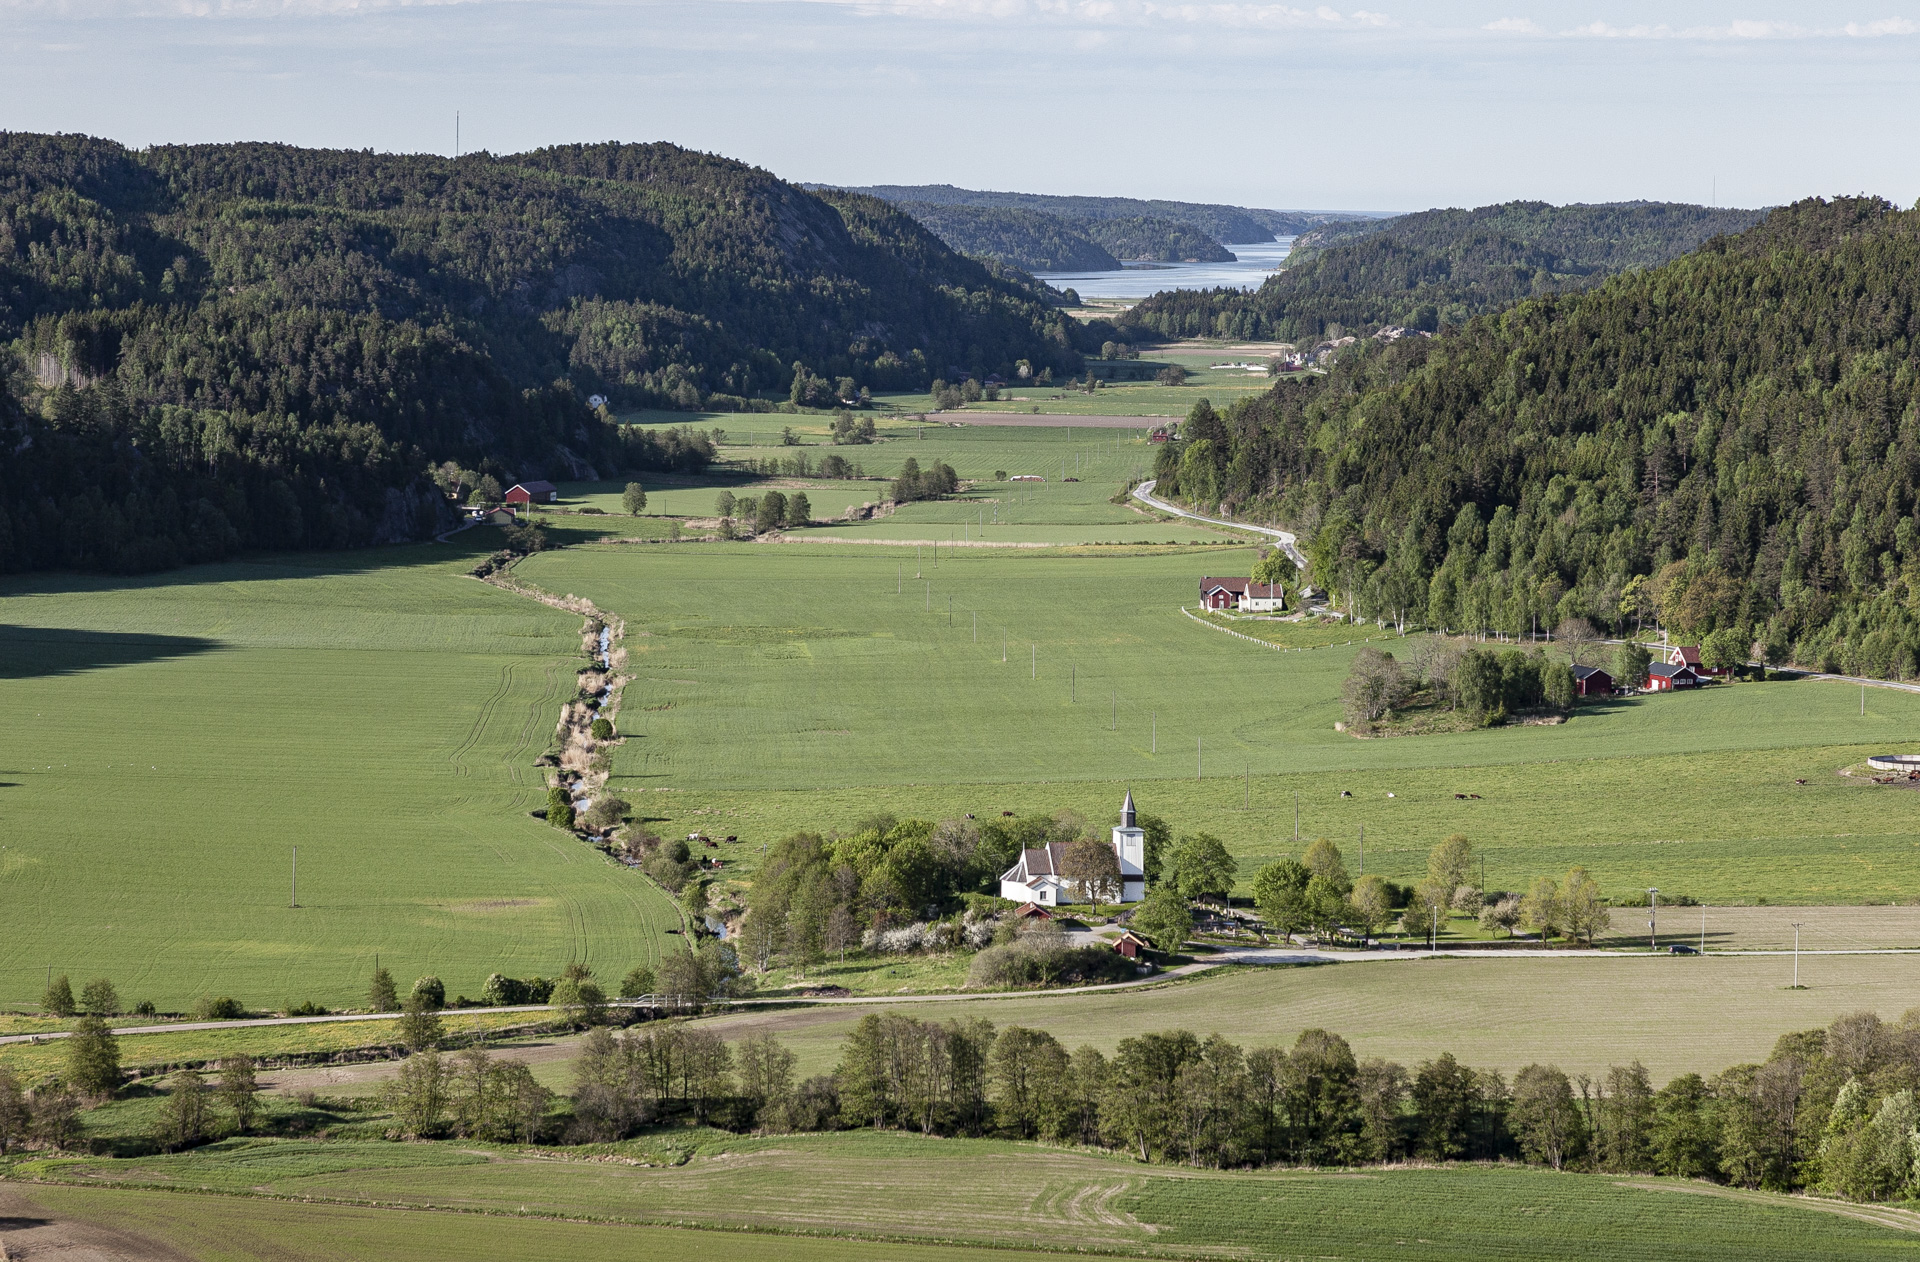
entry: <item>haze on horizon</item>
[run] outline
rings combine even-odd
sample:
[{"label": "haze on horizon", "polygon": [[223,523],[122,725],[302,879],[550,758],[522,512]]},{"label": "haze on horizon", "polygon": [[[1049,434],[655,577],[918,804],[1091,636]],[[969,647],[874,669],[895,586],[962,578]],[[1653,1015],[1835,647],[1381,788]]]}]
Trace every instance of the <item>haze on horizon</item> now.
[{"label": "haze on horizon", "polygon": [[319,146],[451,152],[457,109],[465,148],[507,152],[564,141],[665,140],[758,163],[791,180],[841,184],[934,183],[1035,192],[1163,197],[1279,208],[1402,210],[1533,197],[1558,202],[1651,199],[1766,206],[1813,194],[1872,192],[1911,205],[1920,185],[1908,144],[1920,111],[1920,4],[1913,0],[1717,0],[1675,8],[1642,0],[1371,0],[1341,5],[1067,0],[0,0],[0,128],[86,132],[136,144],[253,139]]}]

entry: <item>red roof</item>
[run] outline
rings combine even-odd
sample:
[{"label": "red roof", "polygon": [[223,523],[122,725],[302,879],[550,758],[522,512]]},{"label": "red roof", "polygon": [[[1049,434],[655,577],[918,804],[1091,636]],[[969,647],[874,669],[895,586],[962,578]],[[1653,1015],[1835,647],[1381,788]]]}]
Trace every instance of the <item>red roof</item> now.
[{"label": "red roof", "polygon": [[1700,649],[1696,646],[1674,646],[1669,656],[1669,663],[1676,665],[1684,665],[1697,668],[1701,665]]},{"label": "red roof", "polygon": [[1259,584],[1247,578],[1233,577],[1203,577],[1200,581],[1200,588],[1203,595],[1216,590],[1224,590],[1239,596],[1260,599],[1278,599],[1283,597],[1283,587],[1278,584]]}]

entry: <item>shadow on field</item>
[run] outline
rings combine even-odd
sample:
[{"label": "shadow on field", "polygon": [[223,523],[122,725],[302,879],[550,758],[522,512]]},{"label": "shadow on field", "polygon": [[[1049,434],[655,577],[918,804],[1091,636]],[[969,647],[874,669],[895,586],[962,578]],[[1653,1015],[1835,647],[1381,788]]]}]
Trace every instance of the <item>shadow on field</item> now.
[{"label": "shadow on field", "polygon": [[189,656],[219,648],[219,641],[192,637],[130,634],[77,629],[24,627],[0,623],[0,679],[18,679],[76,674],[81,672]]},{"label": "shadow on field", "polygon": [[[0,597],[141,591],[214,584],[226,584],[362,574],[413,569],[439,569],[462,573],[503,546],[503,532],[496,527],[480,526],[452,534],[447,541],[349,549],[247,554],[240,558],[142,575],[119,575],[60,572],[10,576],[0,584]],[[616,532],[613,527],[590,518],[537,518],[555,547],[591,541]]]}]

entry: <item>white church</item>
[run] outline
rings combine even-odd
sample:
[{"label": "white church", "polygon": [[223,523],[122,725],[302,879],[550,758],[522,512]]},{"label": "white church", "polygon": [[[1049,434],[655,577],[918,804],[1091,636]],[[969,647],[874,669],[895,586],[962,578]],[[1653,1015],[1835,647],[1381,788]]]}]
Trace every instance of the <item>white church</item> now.
[{"label": "white church", "polygon": [[[1079,902],[1075,882],[1060,874],[1067,848],[1067,843],[1051,842],[1044,847],[1023,850],[1019,859],[1001,878],[1000,897],[1018,902],[1055,906]],[[1112,846],[1120,867],[1123,903],[1139,902],[1145,899],[1145,834],[1137,825],[1135,804],[1129,789],[1122,806],[1120,824],[1112,830]]]}]

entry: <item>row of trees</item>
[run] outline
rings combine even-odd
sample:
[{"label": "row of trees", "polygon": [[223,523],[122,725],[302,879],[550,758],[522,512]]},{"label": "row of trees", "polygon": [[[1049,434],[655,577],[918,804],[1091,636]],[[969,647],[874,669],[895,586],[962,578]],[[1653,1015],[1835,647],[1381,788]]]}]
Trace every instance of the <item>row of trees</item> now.
[{"label": "row of trees", "polygon": [[[1656,623],[1695,643],[1716,636],[1769,663],[1789,660],[1838,672],[1902,678],[1920,666],[1920,432],[1907,422],[1919,387],[1906,369],[1904,312],[1920,300],[1920,215],[1868,198],[1782,207],[1743,235],[1719,238],[1667,266],[1621,275],[1584,294],[1528,301],[1437,336],[1354,346],[1324,376],[1288,383],[1221,416],[1199,407],[1157,456],[1156,473],[1169,494],[1298,527],[1313,563],[1312,579],[1356,615],[1472,634],[1519,636],[1580,616],[1616,634]],[[1742,295],[1776,296],[1755,310]]]},{"label": "row of trees", "polygon": [[794,491],[790,495],[776,490],[768,490],[757,496],[736,497],[730,490],[722,490],[716,498],[716,514],[729,526],[736,524],[746,527],[751,533],[765,533],[776,529],[804,527],[812,522],[811,505],[805,491]]},{"label": "row of trees", "polygon": [[1222,1037],[1179,1030],[1124,1038],[1110,1055],[1088,1045],[1071,1050],[1043,1030],[964,1019],[925,1021],[901,1014],[869,1014],[848,1035],[834,1073],[797,1082],[794,1055],[764,1032],[728,1048],[712,1031],[671,1025],[590,1037],[572,1096],[576,1138],[605,1140],[675,1116],[768,1130],[867,1127],[949,1135],[995,1135],[1112,1148],[1145,1161],[1228,1168],[1282,1164],[1332,1166],[1396,1161],[1521,1159],[1549,1167],[1715,1179],[1746,1187],[1811,1187],[1861,1201],[1914,1195],[1920,1124],[1920,1009],[1891,1026],[1869,1012],[1842,1017],[1827,1028],[1782,1036],[1769,1059],[1712,1075],[1684,1074],[1658,1088],[1637,1061],[1573,1077],[1550,1065],[1530,1064],[1511,1076],[1470,1067],[1443,1053],[1412,1067],[1360,1056],[1336,1033],[1307,1029],[1288,1047],[1242,1047]]}]

